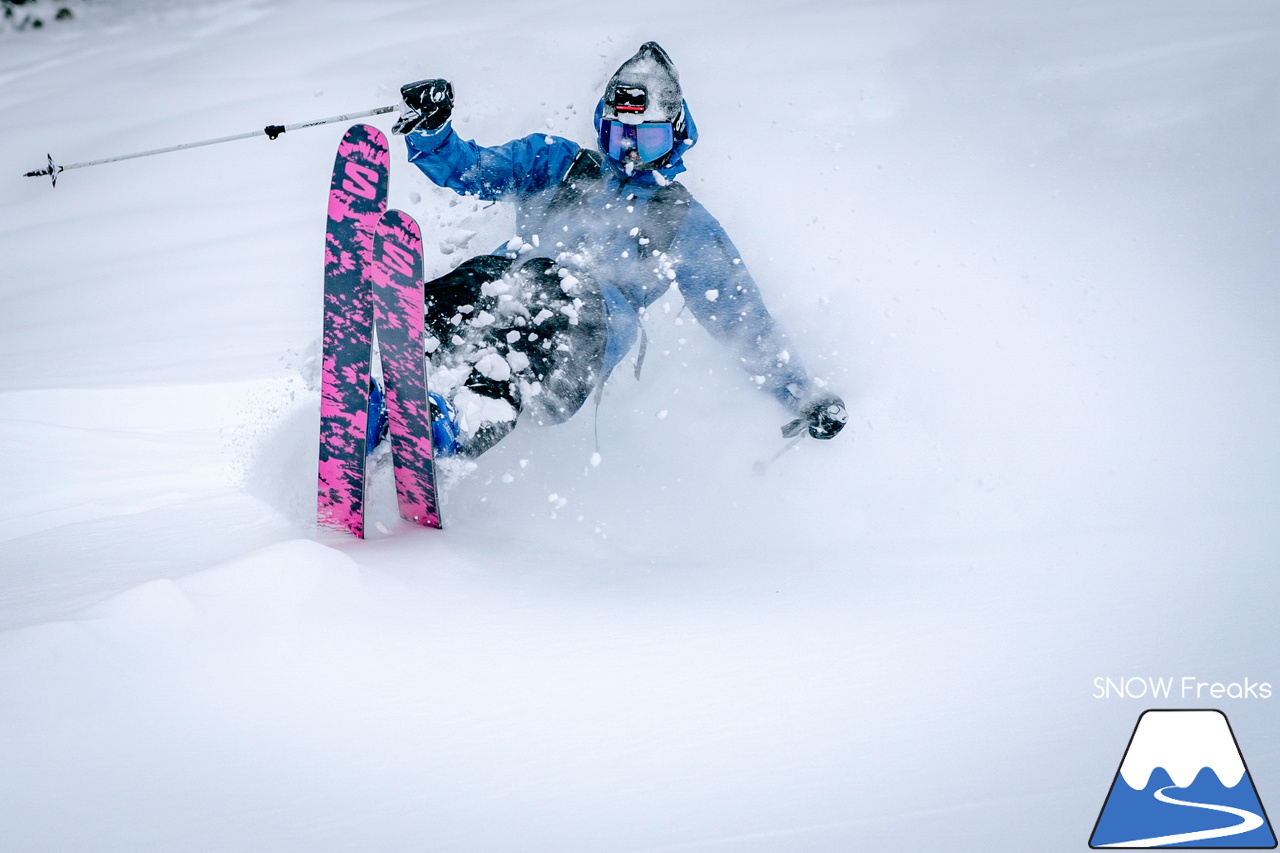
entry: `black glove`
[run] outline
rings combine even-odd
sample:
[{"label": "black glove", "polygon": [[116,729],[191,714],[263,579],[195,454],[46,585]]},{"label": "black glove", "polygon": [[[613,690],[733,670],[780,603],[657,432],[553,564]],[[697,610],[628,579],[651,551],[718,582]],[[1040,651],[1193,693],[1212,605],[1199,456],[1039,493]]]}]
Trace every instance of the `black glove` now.
[{"label": "black glove", "polygon": [[441,128],[451,116],[453,101],[453,88],[449,81],[441,79],[428,79],[401,86],[402,112],[392,129],[394,134],[407,134],[419,129],[431,131]]},{"label": "black glove", "polygon": [[785,438],[792,438],[806,428],[811,436],[817,439],[831,439],[842,430],[847,420],[847,411],[841,398],[833,394],[826,394],[813,398],[802,406],[798,418],[783,426],[782,433]]}]

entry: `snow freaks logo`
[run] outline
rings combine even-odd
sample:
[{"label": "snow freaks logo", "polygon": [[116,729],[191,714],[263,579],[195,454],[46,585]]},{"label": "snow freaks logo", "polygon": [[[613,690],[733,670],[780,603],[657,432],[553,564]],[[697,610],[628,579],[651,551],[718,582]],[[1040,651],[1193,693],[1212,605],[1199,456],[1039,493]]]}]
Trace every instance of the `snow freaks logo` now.
[{"label": "snow freaks logo", "polygon": [[1167,699],[1171,697],[1185,699],[1270,699],[1273,694],[1272,683],[1252,681],[1249,677],[1228,683],[1202,681],[1193,676],[1184,676],[1179,679],[1160,677],[1134,677],[1124,678],[1097,677],[1093,681],[1094,691],[1091,696],[1096,699]]},{"label": "snow freaks logo", "polygon": [[1278,844],[1225,714],[1217,710],[1147,710],[1139,719],[1091,835],[1090,848],[1143,848],[1182,847],[1208,849],[1271,849]]}]

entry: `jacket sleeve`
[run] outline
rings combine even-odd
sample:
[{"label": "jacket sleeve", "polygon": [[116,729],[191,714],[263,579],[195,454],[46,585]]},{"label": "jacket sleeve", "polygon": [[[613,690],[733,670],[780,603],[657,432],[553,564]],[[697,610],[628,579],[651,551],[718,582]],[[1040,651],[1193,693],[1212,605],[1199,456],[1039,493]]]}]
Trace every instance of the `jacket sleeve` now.
[{"label": "jacket sleeve", "polygon": [[776,398],[791,412],[796,412],[810,391],[810,380],[785,332],[769,313],[753,279],[721,225],[700,203],[691,200],[691,206],[669,250],[680,291],[693,316],[715,338],[730,347],[746,371],[763,390]]},{"label": "jacket sleeve", "polygon": [[510,194],[523,195],[535,193],[560,182],[581,146],[564,138],[535,134],[494,147],[485,147],[459,137],[449,122],[437,131],[416,131],[405,136],[409,160],[437,185],[487,200],[500,199]]}]

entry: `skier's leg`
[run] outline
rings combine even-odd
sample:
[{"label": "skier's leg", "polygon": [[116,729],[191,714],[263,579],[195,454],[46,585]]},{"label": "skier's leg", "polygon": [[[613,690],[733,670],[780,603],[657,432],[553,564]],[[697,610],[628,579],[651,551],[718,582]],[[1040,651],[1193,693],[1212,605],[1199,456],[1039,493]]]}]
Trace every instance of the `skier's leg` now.
[{"label": "skier's leg", "polygon": [[598,285],[583,273],[560,268],[549,258],[532,258],[514,268],[511,260],[491,255],[471,259],[450,273],[426,285],[428,348],[433,363],[432,388],[447,405],[434,404],[433,415],[446,420],[452,410],[452,431],[457,437],[457,452],[474,458],[511,432],[522,408],[528,408],[537,424],[563,423],[581,408],[600,380],[607,338],[604,306]]},{"label": "skier's leg", "polygon": [[526,405],[537,423],[544,425],[563,423],[579,410],[599,381],[606,341],[604,310],[598,285],[583,273],[558,267],[548,258],[534,258],[521,265],[516,274],[524,306],[523,324],[506,330],[503,336],[512,351],[527,359],[528,367],[519,372],[525,383]]},{"label": "skier's leg", "polygon": [[437,434],[451,434],[455,439],[441,448],[447,456],[451,447],[458,454],[474,457],[486,451],[513,429],[520,411],[520,391],[505,357],[506,342],[494,335],[497,315],[503,312],[497,293],[485,287],[502,278],[513,262],[497,256],[481,256],[467,260],[453,271],[424,285],[427,333],[427,347],[433,366],[430,385],[433,389],[432,412]]},{"label": "skier's leg", "polygon": [[[482,293],[483,285],[501,278],[513,264],[510,259],[492,255],[481,255],[467,260],[449,273],[425,284],[424,293],[427,333],[442,345],[450,344],[453,333],[465,317],[458,309],[470,309],[466,313],[472,313],[488,300]],[[428,349],[434,349],[429,340]]]}]

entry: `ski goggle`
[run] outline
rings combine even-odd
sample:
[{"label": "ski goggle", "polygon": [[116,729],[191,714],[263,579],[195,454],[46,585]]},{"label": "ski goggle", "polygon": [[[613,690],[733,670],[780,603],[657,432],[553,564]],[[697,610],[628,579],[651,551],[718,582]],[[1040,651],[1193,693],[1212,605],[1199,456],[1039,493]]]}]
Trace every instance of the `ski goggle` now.
[{"label": "ski goggle", "polygon": [[599,137],[602,151],[613,160],[622,161],[628,160],[628,152],[634,151],[640,163],[656,162],[674,148],[674,130],[671,122],[647,122],[633,125],[610,119],[601,119]]}]

